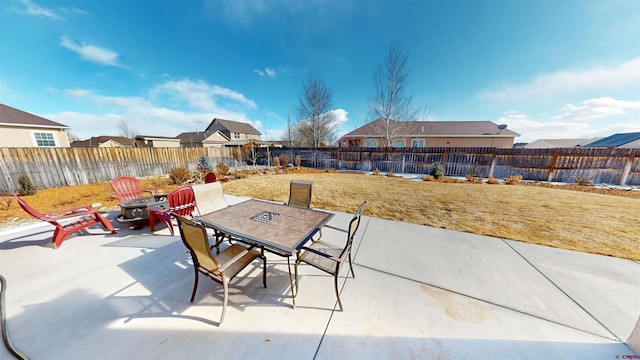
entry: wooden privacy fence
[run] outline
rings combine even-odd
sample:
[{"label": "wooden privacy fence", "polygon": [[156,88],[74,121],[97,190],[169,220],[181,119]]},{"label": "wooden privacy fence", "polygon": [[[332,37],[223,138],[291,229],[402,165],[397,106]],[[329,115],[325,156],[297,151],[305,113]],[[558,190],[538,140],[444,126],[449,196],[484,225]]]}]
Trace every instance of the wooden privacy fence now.
[{"label": "wooden privacy fence", "polygon": [[8,194],[18,191],[18,179],[23,175],[27,175],[38,189],[84,184],[107,182],[121,175],[139,177],[168,175],[173,168],[186,167],[195,172],[200,155],[206,155],[212,167],[223,161],[230,167],[245,164],[251,153],[250,149],[242,148],[0,148],[0,170],[2,174],[0,181],[0,194]]},{"label": "wooden privacy fence", "polygon": [[[578,178],[587,179],[594,182],[621,185],[640,185],[640,149],[604,148],[585,148],[536,149],[470,148],[296,148],[272,150],[272,156],[284,155],[291,163],[295,163],[295,157],[300,156],[302,166],[317,168],[325,168],[345,170],[372,171],[376,169],[383,172],[429,174],[434,163],[443,163],[446,176],[465,176],[469,174],[478,177],[492,176],[498,179],[521,174],[524,180],[563,182],[573,183]],[[259,161],[264,162],[264,154],[261,154]]]},{"label": "wooden privacy fence", "polygon": [[257,158],[258,164],[274,164],[269,158],[287,156],[288,162],[295,163],[296,156],[300,156],[302,166],[314,168],[326,168],[346,170],[371,171],[377,169],[382,172],[428,174],[434,163],[443,163],[447,176],[472,176],[503,178],[513,175],[522,175],[524,180],[575,182],[576,178],[588,179],[596,183],[627,185],[640,185],[640,149],[575,148],[541,149],[453,148],[310,148],[258,149],[253,155],[250,148],[0,148],[0,194],[9,194],[18,190],[18,178],[27,174],[38,189],[84,184],[107,182],[121,175],[139,177],[167,175],[175,167],[188,167],[192,172],[196,170],[198,158],[205,154],[213,166],[222,161],[231,167],[244,165]]}]

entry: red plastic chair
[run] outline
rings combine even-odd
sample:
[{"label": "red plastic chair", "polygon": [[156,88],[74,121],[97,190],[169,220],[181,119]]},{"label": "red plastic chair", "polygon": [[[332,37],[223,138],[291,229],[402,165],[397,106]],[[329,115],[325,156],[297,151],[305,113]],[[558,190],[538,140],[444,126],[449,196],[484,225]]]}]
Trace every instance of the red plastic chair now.
[{"label": "red plastic chair", "polygon": [[45,213],[41,213],[32,208],[29,204],[17,195],[15,193],[14,196],[21,208],[32,216],[40,220],[48,222],[56,227],[52,241],[54,244],[54,249],[59,247],[65,239],[71,234],[91,226],[95,224],[99,223],[113,234],[117,233],[109,221],[109,220],[102,216],[95,210],[89,206],[85,206],[56,210]]},{"label": "red plastic chair", "polygon": [[119,202],[123,202],[132,199],[142,197],[142,192],[147,192],[152,195],[156,195],[157,190],[141,189],[140,181],[136,178],[128,176],[121,176],[109,182],[111,186],[116,193],[117,194],[110,195],[114,198],[118,198]]},{"label": "red plastic chair", "polygon": [[165,223],[169,229],[172,236],[174,235],[174,232],[170,213],[172,212],[183,217],[190,216],[195,211],[196,205],[195,195],[191,186],[184,185],[170,192],[167,197],[169,208],[159,207],[148,207],[149,219],[151,232],[154,232],[155,226],[155,222],[159,220]]}]

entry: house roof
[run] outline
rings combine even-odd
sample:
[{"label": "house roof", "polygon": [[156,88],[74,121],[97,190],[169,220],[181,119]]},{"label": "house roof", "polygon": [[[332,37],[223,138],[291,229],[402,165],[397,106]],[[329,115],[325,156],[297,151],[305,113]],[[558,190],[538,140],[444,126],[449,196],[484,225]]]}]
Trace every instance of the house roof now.
[{"label": "house roof", "polygon": [[96,147],[103,143],[110,141],[110,140],[118,143],[125,147],[133,147],[134,145],[132,140],[128,138],[124,137],[116,136],[101,136],[97,137],[92,137],[86,140],[75,141],[70,144],[71,147]]},{"label": "house roof", "polygon": [[261,133],[251,125],[248,123],[238,122],[224,119],[214,118],[205,131],[214,132],[220,130],[225,130],[231,132],[237,132],[245,134],[261,135]]},{"label": "house roof", "polygon": [[589,139],[539,139],[532,142],[524,146],[526,148],[564,148],[582,146],[600,139],[601,138],[591,138]]},{"label": "house roof", "polygon": [[0,124],[27,127],[52,128],[65,129],[69,129],[69,127],[60,123],[52,121],[36,115],[13,108],[4,104],[0,104]]},{"label": "house roof", "polygon": [[155,136],[143,135],[139,135],[135,137],[135,139],[150,140],[173,140],[177,141],[181,139],[174,137]]},{"label": "house roof", "polygon": [[634,132],[632,133],[620,133],[612,135],[590,143],[583,146],[592,147],[617,147],[631,142],[640,139],[640,132]]},{"label": "house roof", "polygon": [[[402,123],[402,130],[396,135],[405,136],[472,136],[493,135],[505,137],[515,137],[521,135],[508,129],[500,130],[495,122],[487,121],[407,121]],[[384,119],[378,119],[348,133],[342,137],[367,137],[382,136],[383,123]]]}]

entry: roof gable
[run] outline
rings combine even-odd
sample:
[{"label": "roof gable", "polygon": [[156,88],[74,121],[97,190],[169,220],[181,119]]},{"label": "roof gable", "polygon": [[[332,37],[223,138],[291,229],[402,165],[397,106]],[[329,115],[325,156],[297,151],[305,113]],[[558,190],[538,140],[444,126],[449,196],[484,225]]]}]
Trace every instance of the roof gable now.
[{"label": "roof gable", "polygon": [[20,126],[33,127],[56,128],[69,129],[69,127],[67,126],[21,110],[16,109],[0,103],[0,124],[15,125]]},{"label": "roof gable", "polygon": [[237,132],[245,134],[260,135],[262,134],[251,125],[247,123],[233,121],[224,119],[214,118],[205,131],[211,132],[220,131]]}]

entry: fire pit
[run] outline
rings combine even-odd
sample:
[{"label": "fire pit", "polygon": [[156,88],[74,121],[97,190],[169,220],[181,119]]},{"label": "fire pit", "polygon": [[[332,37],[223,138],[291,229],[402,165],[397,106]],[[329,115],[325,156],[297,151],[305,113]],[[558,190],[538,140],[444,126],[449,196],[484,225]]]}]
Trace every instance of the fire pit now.
[{"label": "fire pit", "polygon": [[142,227],[144,223],[148,222],[149,218],[149,214],[146,207],[155,207],[164,206],[168,207],[168,201],[165,195],[159,194],[157,195],[149,196],[137,198],[125,201],[119,204],[121,208],[121,215],[115,220],[121,223],[131,223],[136,230]]}]

